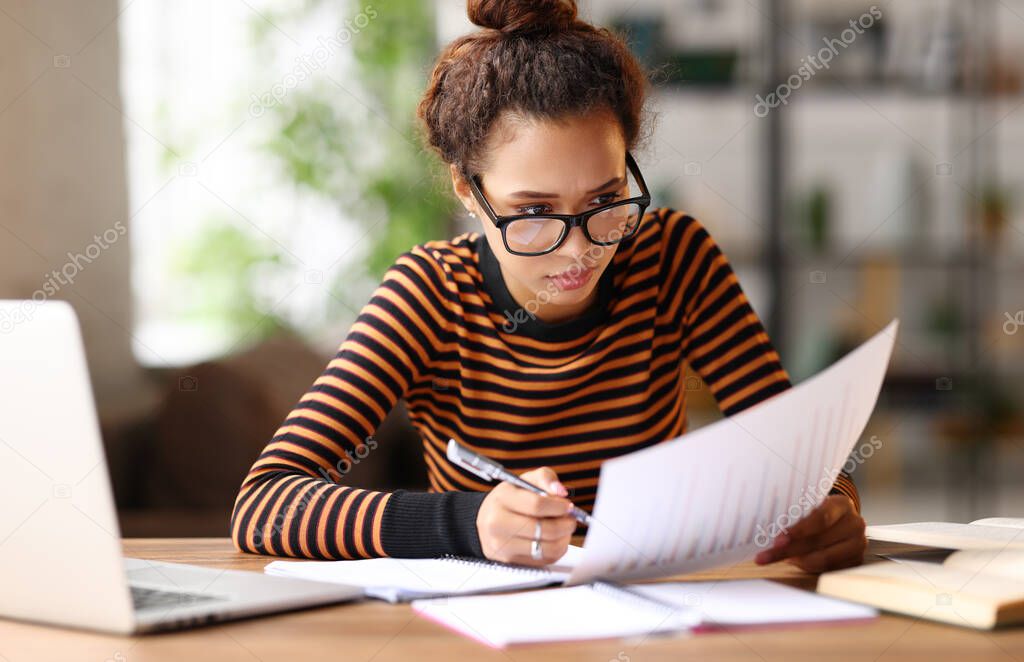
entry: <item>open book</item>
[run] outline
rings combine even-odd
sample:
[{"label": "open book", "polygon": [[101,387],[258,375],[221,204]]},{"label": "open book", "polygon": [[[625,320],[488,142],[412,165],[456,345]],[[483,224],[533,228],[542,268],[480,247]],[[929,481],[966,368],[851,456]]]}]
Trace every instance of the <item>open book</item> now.
[{"label": "open book", "polygon": [[968,524],[943,522],[923,522],[887,525],[868,526],[865,533],[869,539],[951,549],[969,549],[1012,548],[1024,550],[1024,518],[1000,518],[996,517],[976,520]]},{"label": "open book", "polygon": [[817,591],[822,594],[857,602],[916,617],[983,629],[1024,622],[1024,549],[1003,547],[990,549],[965,549],[953,552],[933,550],[892,555],[885,561],[822,574],[819,578]]}]

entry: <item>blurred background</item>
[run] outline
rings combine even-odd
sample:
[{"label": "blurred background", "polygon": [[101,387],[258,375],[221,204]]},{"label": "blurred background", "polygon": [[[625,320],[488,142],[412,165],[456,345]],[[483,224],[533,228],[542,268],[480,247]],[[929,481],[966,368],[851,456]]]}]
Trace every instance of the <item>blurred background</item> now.
[{"label": "blurred background", "polygon": [[[413,111],[440,46],[471,28],[460,0],[390,0],[386,3],[314,0],[0,0],[0,298],[67,299],[80,316],[125,536],[225,535],[233,497],[250,463],[332,355],[392,259],[415,244],[477,228],[457,211],[442,169],[417,139]],[[636,155],[659,205],[684,210],[702,221],[724,249],[796,382],[820,370],[898,315],[901,334],[878,410],[850,463],[869,523],[1024,515],[1024,158],[1024,0],[580,0],[582,17],[623,33],[656,80],[650,104],[653,132]],[[352,470],[351,482],[365,486],[426,488],[419,442],[399,405],[377,433],[380,450]],[[717,409],[704,390],[691,400],[693,428],[715,419]]]}]

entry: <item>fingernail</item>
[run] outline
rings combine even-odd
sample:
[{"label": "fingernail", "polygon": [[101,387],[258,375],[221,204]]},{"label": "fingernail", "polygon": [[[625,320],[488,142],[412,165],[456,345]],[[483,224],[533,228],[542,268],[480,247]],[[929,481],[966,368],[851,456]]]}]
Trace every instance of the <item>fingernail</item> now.
[{"label": "fingernail", "polygon": [[771,551],[766,550],[757,554],[754,561],[758,564],[765,564],[771,560]]},{"label": "fingernail", "polygon": [[566,496],[568,492],[564,485],[560,481],[552,481],[549,485],[549,490],[552,492],[561,496]]}]

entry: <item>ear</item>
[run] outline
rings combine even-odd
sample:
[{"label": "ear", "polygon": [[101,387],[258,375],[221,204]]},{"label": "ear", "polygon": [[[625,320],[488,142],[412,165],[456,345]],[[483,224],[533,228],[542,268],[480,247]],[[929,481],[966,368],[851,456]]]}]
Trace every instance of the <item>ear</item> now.
[{"label": "ear", "polygon": [[454,163],[449,165],[452,182],[453,191],[467,211],[473,213],[479,213],[475,198],[473,196],[468,182],[461,174]]}]

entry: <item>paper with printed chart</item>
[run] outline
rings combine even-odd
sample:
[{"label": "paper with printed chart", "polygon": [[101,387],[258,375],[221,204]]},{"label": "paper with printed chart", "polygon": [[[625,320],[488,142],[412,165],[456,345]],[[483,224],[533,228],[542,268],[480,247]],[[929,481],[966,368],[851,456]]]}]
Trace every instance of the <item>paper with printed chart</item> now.
[{"label": "paper with printed chart", "polygon": [[860,438],[877,401],[895,341],[898,319],[827,369],[768,400],[673,440],[603,463],[598,493],[582,556],[566,583],[581,584],[598,578],[622,580],[679,574],[751,559],[777,535],[823,501]]}]

